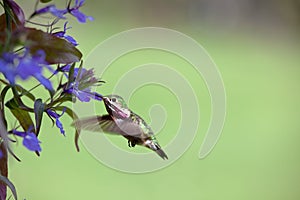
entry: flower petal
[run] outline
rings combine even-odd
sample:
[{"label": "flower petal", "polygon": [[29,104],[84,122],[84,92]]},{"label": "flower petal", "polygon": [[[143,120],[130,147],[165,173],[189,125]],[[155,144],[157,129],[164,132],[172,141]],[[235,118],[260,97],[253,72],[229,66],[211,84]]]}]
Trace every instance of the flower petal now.
[{"label": "flower petal", "polygon": [[80,101],[85,102],[89,102],[90,100],[90,95],[87,93],[83,91],[77,90],[73,90],[73,93]]},{"label": "flower petal", "polygon": [[25,137],[26,136],[26,132],[24,132],[18,131],[14,129],[12,132],[14,134],[21,137]]},{"label": "flower petal", "polygon": [[64,38],[69,42],[75,46],[79,45],[78,44],[76,40],[71,36],[67,35],[64,35]]},{"label": "flower petal", "polygon": [[63,127],[63,125],[59,119],[65,112],[66,110],[66,108],[64,108],[61,114],[62,115],[59,115],[55,112],[50,109],[49,109],[46,111],[51,117],[55,119],[56,123],[56,125],[60,130],[60,132],[64,135],[65,135],[65,131]]},{"label": "flower petal", "polygon": [[47,89],[51,91],[52,91],[54,90],[52,84],[50,80],[39,74],[33,76]]},{"label": "flower petal", "polygon": [[63,125],[59,119],[57,117],[56,121],[56,125],[60,130],[61,134],[65,135],[65,131],[63,127]]},{"label": "flower petal", "polygon": [[39,145],[40,141],[37,138],[35,134],[31,132],[29,133],[25,136],[23,140],[23,144],[28,150],[32,151],[36,151],[40,152],[41,150],[40,143]]},{"label": "flower petal", "polygon": [[59,115],[55,112],[50,109],[46,109],[48,110],[46,111],[51,117],[55,118],[55,119],[59,117]]},{"label": "flower petal", "polygon": [[103,100],[102,95],[99,94],[95,92],[94,92],[90,95],[93,95],[91,97],[96,100],[101,101]]},{"label": "flower petal", "polygon": [[6,63],[5,63],[0,60],[0,71],[10,83],[10,84],[14,85],[15,83],[15,78],[16,74],[15,71],[12,66],[7,66]]},{"label": "flower petal", "polygon": [[75,9],[70,12],[70,13],[77,18],[78,21],[82,23],[85,23],[86,21],[87,16],[81,12],[77,9]]},{"label": "flower petal", "polygon": [[48,6],[47,6],[36,11],[35,12],[34,14],[37,15],[41,14],[50,13],[55,16],[62,19],[65,19],[64,13],[65,15],[67,12],[67,10],[65,9],[61,10],[57,9],[55,5],[50,5]]}]

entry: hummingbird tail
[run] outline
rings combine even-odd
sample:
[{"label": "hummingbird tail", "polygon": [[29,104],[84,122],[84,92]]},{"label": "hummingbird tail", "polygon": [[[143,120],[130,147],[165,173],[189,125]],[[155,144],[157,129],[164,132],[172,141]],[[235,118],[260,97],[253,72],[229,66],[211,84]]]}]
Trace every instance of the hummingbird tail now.
[{"label": "hummingbird tail", "polygon": [[161,158],[165,160],[166,159],[168,159],[168,157],[165,153],[161,148],[158,149],[154,151],[161,157]]},{"label": "hummingbird tail", "polygon": [[155,141],[151,140],[146,140],[148,141],[145,141],[144,145],[149,148],[156,152],[161,158],[165,160],[166,159],[168,159],[168,157],[165,152],[161,149],[160,145]]}]

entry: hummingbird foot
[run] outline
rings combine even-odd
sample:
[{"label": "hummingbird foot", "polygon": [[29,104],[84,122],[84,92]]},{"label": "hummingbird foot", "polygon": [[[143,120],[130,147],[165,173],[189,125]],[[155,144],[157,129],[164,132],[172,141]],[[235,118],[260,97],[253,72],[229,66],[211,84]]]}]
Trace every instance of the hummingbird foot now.
[{"label": "hummingbird foot", "polygon": [[132,148],[131,147],[131,143],[129,139],[128,141],[128,147]]},{"label": "hummingbird foot", "polygon": [[131,149],[131,147],[135,147],[136,143],[133,141],[128,140],[128,145]]}]

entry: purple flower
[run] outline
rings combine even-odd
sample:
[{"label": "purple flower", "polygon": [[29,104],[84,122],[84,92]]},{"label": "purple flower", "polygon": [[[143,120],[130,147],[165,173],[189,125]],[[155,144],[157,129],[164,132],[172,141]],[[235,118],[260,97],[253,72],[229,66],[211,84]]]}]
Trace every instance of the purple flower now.
[{"label": "purple flower", "polygon": [[[71,94],[75,95],[80,101],[84,102],[88,102],[92,99],[98,100],[101,101],[103,96],[99,94],[91,91],[91,87],[94,86],[98,86],[101,81],[94,77],[94,73],[93,69],[87,70],[83,68],[75,68],[74,71],[74,82],[68,84],[66,88],[65,87],[65,92]],[[65,66],[64,70],[68,70],[69,66]]]},{"label": "purple flower", "polygon": [[48,115],[54,119],[55,119],[56,123],[55,121],[57,127],[60,129],[61,134],[65,135],[65,131],[61,122],[59,119],[65,112],[65,109],[63,110],[61,115],[59,115],[55,112],[50,109],[47,109],[46,111]]},{"label": "purple flower", "polygon": [[76,4],[72,7],[70,7],[70,2],[68,8],[68,12],[75,17],[76,17],[79,22],[84,23],[85,23],[87,18],[88,19],[91,21],[94,19],[90,16],[87,16],[83,13],[79,11],[79,8],[82,7],[85,1],[86,0],[76,0],[75,3]]},{"label": "purple flower", "polygon": [[45,7],[35,11],[33,15],[37,15],[46,13],[50,13],[55,16],[62,19],[66,19],[66,17],[64,16],[68,11],[65,9],[61,10],[56,8],[56,6],[54,5],[49,5]]},{"label": "purple flower", "polygon": [[83,90],[78,89],[79,85],[79,83],[74,84],[76,85],[72,85],[75,87],[73,87],[68,90],[67,89],[67,93],[71,93],[77,97],[80,101],[84,102],[88,102],[92,99],[98,100],[101,101],[102,99],[102,95],[99,94],[95,92],[91,92],[91,89],[89,88],[81,89]]},{"label": "purple flower", "polygon": [[26,132],[16,131],[18,130],[13,130],[12,133],[18,136],[23,138],[23,144],[28,150],[32,151],[36,151],[40,152],[41,150],[40,144],[41,142],[37,139],[36,135],[32,132],[32,128],[29,128]]},{"label": "purple flower", "polygon": [[[71,67],[71,64],[68,64],[66,65],[61,68],[60,69],[61,73],[62,72],[68,73]],[[77,78],[78,72],[80,69],[81,68],[74,68],[73,78]],[[82,77],[82,73],[86,72],[87,70],[83,68],[81,70],[81,75]],[[67,76],[68,78],[68,75]]]},{"label": "purple flower", "polygon": [[52,34],[56,36],[56,37],[63,38],[75,46],[79,45],[78,44],[76,40],[72,37],[68,35],[66,35],[66,31],[72,27],[67,27],[67,21],[64,25],[64,30],[62,31],[56,32]]},{"label": "purple flower", "polygon": [[86,21],[86,19],[88,19],[92,21],[94,19],[90,16],[87,16],[79,10],[81,6],[82,7],[85,1],[86,0],[77,0],[75,1],[75,5],[71,7],[71,0],[70,0],[68,4],[68,7],[65,9],[59,10],[61,9],[57,9],[55,5],[49,5],[45,7],[35,11],[33,15],[30,17],[32,17],[35,15],[50,13],[55,16],[62,19],[66,19],[65,14],[69,13],[75,17],[76,17],[79,22],[81,23],[85,23]]},{"label": "purple flower", "polygon": [[45,62],[45,54],[44,52],[40,50],[34,55],[28,54],[30,53],[26,50],[24,54],[25,55],[20,55],[12,53],[4,53],[0,59],[0,72],[3,73],[7,80],[13,85],[15,84],[15,80],[17,76],[24,80],[25,80],[32,76],[33,77],[37,79],[43,86],[49,90],[53,90],[52,84],[51,84],[50,80],[46,78],[42,75],[42,71],[43,67],[45,67],[49,69],[51,69],[49,65]]}]

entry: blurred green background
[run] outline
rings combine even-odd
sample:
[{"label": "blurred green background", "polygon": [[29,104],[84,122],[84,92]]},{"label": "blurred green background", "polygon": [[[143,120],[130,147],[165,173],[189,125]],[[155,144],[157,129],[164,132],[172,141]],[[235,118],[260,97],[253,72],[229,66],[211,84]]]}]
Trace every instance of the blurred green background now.
[{"label": "blurred green background", "polygon": [[[175,199],[202,199],[209,200],[230,199],[295,200],[300,199],[299,185],[300,175],[300,142],[299,129],[300,109],[299,105],[300,73],[300,28],[300,3],[296,0],[281,1],[231,0],[167,0],[163,1],[157,0],[110,1],[106,0],[96,1],[87,0],[83,11],[87,14],[93,16],[95,20],[82,25],[73,20],[69,23],[73,27],[68,33],[76,38],[80,44],[79,48],[86,55],[99,43],[119,32],[138,27],[156,26],[174,29],[190,36],[204,47],[218,66],[225,85],[227,98],[227,114],[224,128],[220,139],[211,154],[203,160],[198,159],[199,149],[207,129],[210,117],[210,101],[208,93],[201,77],[196,77],[190,67],[176,56],[170,56],[164,52],[150,51],[141,51],[118,59],[103,77],[108,83],[101,87],[102,94],[108,94],[121,75],[120,68],[125,72],[138,65],[153,62],[162,63],[186,72],[186,76],[193,88],[199,88],[199,105],[201,112],[201,123],[194,142],[184,155],[170,166],[155,172],[144,174],[127,174],[108,168],[96,160],[81,146],[81,152],[77,154],[73,142],[73,129],[66,126],[67,136],[63,137],[56,128],[50,129],[45,119],[41,138],[43,151],[39,158],[25,149],[20,143],[15,150],[17,155],[23,160],[20,164],[10,157],[9,176],[16,186],[19,197],[29,200],[76,199]],[[157,103],[157,99],[150,98],[152,93],[160,93],[166,109],[168,117],[162,134],[158,133],[158,138],[163,147],[172,137],[180,114],[174,96],[162,91],[158,88],[150,86],[135,92],[130,101],[130,106],[149,122],[149,109],[153,103]],[[32,12],[33,0],[31,6],[27,1],[17,1],[26,8],[27,13]],[[122,138],[111,138],[126,149],[126,141]],[[70,124],[71,120],[66,115],[63,119],[66,124]],[[165,99],[170,99],[170,105],[166,104]],[[57,1],[61,6],[65,4]]]}]

